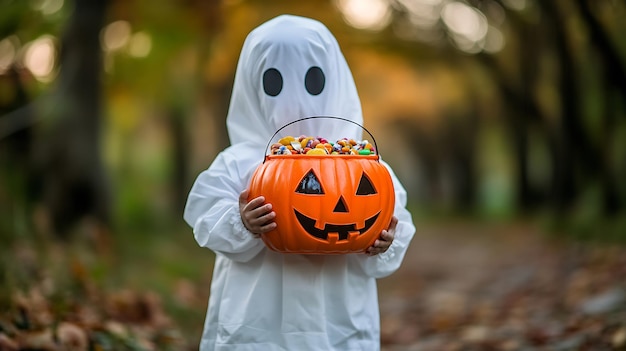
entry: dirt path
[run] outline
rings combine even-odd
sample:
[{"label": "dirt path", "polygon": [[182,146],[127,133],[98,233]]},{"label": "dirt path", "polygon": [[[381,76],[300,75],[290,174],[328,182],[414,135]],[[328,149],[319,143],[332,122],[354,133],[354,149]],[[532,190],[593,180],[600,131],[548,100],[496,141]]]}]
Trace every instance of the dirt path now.
[{"label": "dirt path", "polygon": [[626,350],[626,247],[593,247],[549,240],[537,230],[523,224],[485,225],[460,223],[422,228],[411,244],[410,249],[400,270],[390,277],[379,280],[380,294],[383,351],[507,350]]}]

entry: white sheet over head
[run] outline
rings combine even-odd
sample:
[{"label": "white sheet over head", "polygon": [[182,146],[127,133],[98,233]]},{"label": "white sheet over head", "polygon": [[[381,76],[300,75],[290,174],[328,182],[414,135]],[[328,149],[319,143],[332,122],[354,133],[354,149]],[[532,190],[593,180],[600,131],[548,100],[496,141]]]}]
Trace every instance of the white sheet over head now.
[{"label": "white sheet over head", "polygon": [[[333,116],[345,118],[362,125],[362,114],[360,102],[351,72],[335,38],[323,24],[312,19],[289,15],[281,15],[263,24],[252,31],[245,40],[239,59],[227,119],[227,127],[231,145],[246,142],[262,145],[268,144],[270,138],[278,129],[292,121],[309,116]],[[320,136],[332,141],[345,137],[360,139],[363,131],[359,126],[343,121],[314,119],[296,123],[284,129],[277,137],[289,135],[296,136],[303,135]]]}]

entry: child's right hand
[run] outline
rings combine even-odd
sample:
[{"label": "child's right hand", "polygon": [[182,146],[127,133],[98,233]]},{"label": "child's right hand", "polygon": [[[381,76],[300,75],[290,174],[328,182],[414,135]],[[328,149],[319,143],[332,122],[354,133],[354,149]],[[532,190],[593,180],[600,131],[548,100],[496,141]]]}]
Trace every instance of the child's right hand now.
[{"label": "child's right hand", "polygon": [[257,197],[248,202],[249,189],[248,191],[247,189],[240,193],[239,202],[240,213],[244,226],[251,232],[256,235],[264,234],[275,229],[277,224],[273,221],[276,215],[272,210],[272,204],[264,204],[265,198],[262,196]]}]

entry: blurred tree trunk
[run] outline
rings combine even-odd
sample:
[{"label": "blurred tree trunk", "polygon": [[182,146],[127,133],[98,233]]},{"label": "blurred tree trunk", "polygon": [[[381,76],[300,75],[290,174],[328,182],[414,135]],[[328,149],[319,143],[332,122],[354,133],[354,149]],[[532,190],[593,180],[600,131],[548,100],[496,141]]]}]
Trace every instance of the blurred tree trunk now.
[{"label": "blurred tree trunk", "polygon": [[230,144],[226,123],[226,117],[228,113],[230,99],[232,91],[233,81],[229,80],[230,81],[224,81],[214,87],[211,92],[214,96],[214,101],[216,101],[213,108],[214,121],[214,125],[216,129],[216,144],[218,150],[225,148]]},{"label": "blurred tree trunk", "polygon": [[[206,95],[200,100],[212,105],[206,110],[211,111],[211,116],[213,120],[214,133],[215,139],[214,143],[217,150],[225,149],[230,143],[227,131],[226,121],[232,89],[233,80],[231,79],[212,84],[206,78],[203,82],[202,94]],[[206,44],[208,44],[218,32],[222,30],[224,26],[222,12],[222,0],[211,0],[211,10],[206,18],[207,30],[210,36]],[[206,45],[203,53],[206,60],[211,53],[210,46]],[[207,93],[211,95],[211,98],[206,98]]]},{"label": "blurred tree trunk", "polygon": [[615,162],[612,158],[616,130],[621,117],[626,116],[624,102],[626,98],[626,70],[616,47],[599,20],[595,16],[588,0],[576,0],[582,19],[588,28],[591,38],[590,42],[596,48],[599,58],[603,64],[599,65],[606,88],[603,110],[604,119],[601,155],[598,155],[606,167],[601,175],[601,182],[603,193],[603,203],[605,212],[609,214],[615,214],[622,205],[622,200],[619,195],[618,180]]},{"label": "blurred tree trunk", "polygon": [[546,191],[535,188],[530,179],[531,164],[529,155],[531,146],[529,142],[530,133],[533,128],[546,122],[544,116],[535,100],[534,93],[539,77],[541,55],[530,49],[536,46],[545,45],[542,41],[541,26],[528,25],[518,28],[520,45],[524,50],[535,54],[530,54],[524,59],[519,60],[520,70],[520,87],[525,103],[521,104],[513,116],[514,121],[512,125],[518,150],[518,195],[517,200],[522,211],[528,211],[536,208]]},{"label": "blurred tree trunk", "polygon": [[107,0],[82,0],[73,2],[74,9],[61,39],[60,70],[57,80],[57,86],[41,111],[42,123],[38,125],[38,135],[35,141],[38,172],[42,175],[41,184],[43,205],[49,217],[54,232],[61,237],[67,236],[72,227],[85,217],[93,218],[101,228],[108,228],[111,223],[110,196],[100,148],[100,125],[102,116],[101,83],[102,61],[99,35],[103,24]]},{"label": "blurred tree trunk", "polygon": [[[182,213],[186,202],[189,190],[193,181],[189,169],[191,137],[190,128],[195,128],[189,124],[190,116],[183,116],[183,109],[173,106],[170,112],[170,130],[173,142],[173,156],[174,173],[172,182],[175,212]],[[206,94],[211,92],[211,88],[203,71],[206,62],[211,54],[211,48],[214,37],[223,27],[222,0],[185,0],[184,3],[193,16],[198,16],[201,22],[199,39],[197,46],[199,51],[198,58],[200,73],[195,75],[196,81],[192,85],[197,89],[196,93],[202,96],[196,100],[205,103],[211,100],[206,98]],[[225,115],[213,113],[215,126],[222,126],[225,131]],[[203,110],[215,110],[210,106]],[[222,146],[222,139],[217,143]],[[224,133],[216,133],[220,137]]]},{"label": "blurred tree trunk", "polygon": [[441,160],[440,150],[436,143],[433,131],[419,123],[419,116],[410,115],[398,115],[390,116],[394,122],[392,126],[394,133],[399,134],[399,139],[406,140],[412,140],[414,147],[407,155],[413,158],[414,163],[418,166],[419,171],[423,174],[420,178],[421,182],[415,189],[424,189],[418,202],[429,204],[430,209],[434,208],[442,202],[441,177],[438,160]]},{"label": "blurred tree trunk", "polygon": [[598,170],[597,156],[582,125],[582,118],[579,93],[578,92],[578,74],[574,60],[574,53],[571,49],[565,26],[563,10],[559,8],[552,2],[541,2],[539,4],[546,15],[545,26],[552,28],[553,41],[559,63],[558,91],[560,92],[560,114],[556,132],[558,145],[555,150],[557,159],[555,161],[559,168],[553,180],[553,187],[555,191],[553,201],[558,210],[563,210],[573,202],[577,195],[578,189],[575,180],[577,165],[584,165],[585,174],[593,173]]},{"label": "blurred tree trunk", "polygon": [[[505,119],[510,127],[515,152],[517,168],[516,185],[517,206],[524,210],[532,209],[538,202],[541,194],[539,190],[532,187],[529,177],[529,148],[528,137],[532,124],[539,124],[546,133],[548,141],[552,163],[551,185],[548,191],[549,200],[553,208],[560,212],[572,204],[576,196],[575,177],[575,154],[580,148],[578,143],[586,144],[587,137],[581,127],[581,117],[577,106],[576,75],[572,55],[567,45],[567,40],[559,10],[552,2],[548,3],[539,1],[539,8],[543,15],[526,16],[514,11],[508,12],[509,22],[517,36],[520,54],[525,56],[519,60],[519,74],[516,78],[518,85],[508,82],[506,74],[500,71],[494,59],[488,54],[481,55],[483,62],[500,87],[504,97],[514,108],[510,109],[511,115]],[[539,62],[546,49],[552,47],[556,50],[560,66],[558,87],[561,111],[557,124],[545,116],[534,95],[539,70]],[[539,18],[538,23],[528,18]],[[547,37],[545,33],[554,33]],[[504,7],[501,1],[497,1]]]},{"label": "blurred tree trunk", "polygon": [[11,127],[9,121],[18,121],[27,125],[32,124],[32,109],[27,107],[29,103],[29,98],[20,75],[20,70],[14,65],[0,76],[0,87],[6,94],[0,93],[0,228],[0,239],[5,242],[15,235],[17,221],[26,219],[25,214],[31,212],[34,200],[33,187],[33,182],[35,175],[31,168],[31,150],[33,134],[31,128],[20,128],[24,125]]},{"label": "blurred tree trunk", "polygon": [[529,49],[537,45],[541,37],[537,35],[538,26],[528,25],[520,25],[519,19],[514,22],[518,24],[517,32],[520,49],[528,54],[523,59],[519,60],[518,92],[521,96],[513,106],[518,106],[509,111],[510,115],[506,120],[508,120],[513,143],[516,162],[516,192],[515,196],[518,208],[523,212],[531,211],[537,204],[537,190],[533,189],[530,180],[529,134],[532,124],[536,123],[538,119],[537,113],[538,109],[535,105],[533,93],[537,80],[539,54]]},{"label": "blurred tree trunk", "polygon": [[517,13],[512,13],[509,17],[510,25],[516,28],[518,50],[525,54],[524,59],[520,59],[514,76],[510,77],[502,66],[492,55],[484,53],[479,55],[478,58],[495,83],[504,101],[505,111],[503,119],[508,129],[514,155],[515,169],[515,195],[516,207],[523,212],[535,209],[539,203],[545,191],[533,186],[530,179],[529,134],[534,125],[540,124],[546,119],[533,95],[539,71],[539,62],[540,56],[537,51],[529,48],[540,46],[540,38],[536,33],[542,29],[522,19]]},{"label": "blurred tree trunk", "polygon": [[580,9],[581,16],[588,28],[591,36],[590,42],[594,46],[605,63],[602,67],[606,73],[607,80],[619,91],[622,98],[626,98],[626,69],[625,65],[620,58],[620,55],[616,45],[614,45],[601,23],[594,15],[588,0],[577,0],[576,3]]},{"label": "blurred tree trunk", "polygon": [[470,102],[471,108],[464,114],[460,116],[454,116],[445,122],[443,135],[439,139],[441,144],[440,148],[448,147],[448,154],[445,158],[451,162],[452,174],[451,172],[452,180],[451,189],[453,201],[453,205],[460,211],[469,211],[476,203],[476,164],[475,160],[476,144],[476,136],[480,127],[480,114],[476,105],[477,98],[470,98]]},{"label": "blurred tree trunk", "polygon": [[525,60],[521,60],[520,72],[526,72],[517,77],[521,82],[519,87],[513,87],[504,73],[500,72],[496,69],[497,65],[491,57],[486,55],[482,57],[485,66],[489,66],[494,80],[499,88],[504,101],[504,105],[508,107],[504,113],[503,119],[507,127],[511,142],[514,155],[515,169],[514,183],[515,189],[514,195],[517,208],[523,212],[530,211],[536,208],[544,192],[534,187],[530,180],[530,161],[529,154],[530,150],[529,135],[533,125],[538,123],[542,118],[542,114],[532,96],[532,87],[534,83],[533,73],[529,73],[536,67],[536,57],[530,57]]},{"label": "blurred tree trunk", "polygon": [[[555,47],[560,64],[560,74],[559,89],[561,96],[560,137],[564,144],[560,147],[563,152],[558,156],[565,158],[563,163],[569,163],[568,168],[562,170],[573,175],[577,165],[586,180],[602,185],[603,201],[601,205],[606,213],[615,213],[619,207],[619,201],[617,183],[611,163],[611,156],[614,145],[611,140],[618,118],[614,114],[619,113],[620,109],[610,109],[612,102],[605,103],[605,112],[600,117],[604,124],[605,134],[595,145],[584,127],[582,98],[579,94],[580,75],[575,63],[576,54],[571,47],[565,21],[566,9],[553,2],[538,2],[546,14],[553,29]],[[608,85],[603,94],[607,96],[614,96],[614,90],[619,100],[623,100],[626,89],[626,81],[624,68],[608,36],[593,15],[586,0],[577,1],[583,21],[587,24],[591,37],[590,42],[594,45],[603,64],[599,68]],[[559,205],[569,202],[576,196],[576,184],[569,178],[570,189],[564,189],[557,200]],[[555,185],[563,184],[555,179]]]},{"label": "blurred tree trunk", "polygon": [[172,150],[172,154],[174,167],[172,179],[174,191],[173,190],[174,201],[174,205],[176,213],[182,213],[185,205],[189,189],[187,185],[189,156],[189,135],[186,121],[187,119],[182,109],[173,107],[168,115],[168,119],[170,127],[169,130],[172,136],[173,141]]}]

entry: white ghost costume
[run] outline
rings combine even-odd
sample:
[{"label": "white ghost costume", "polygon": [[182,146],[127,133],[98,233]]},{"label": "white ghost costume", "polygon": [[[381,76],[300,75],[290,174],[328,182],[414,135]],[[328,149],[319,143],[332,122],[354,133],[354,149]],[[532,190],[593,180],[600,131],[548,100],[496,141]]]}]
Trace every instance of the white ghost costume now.
[{"label": "white ghost costume", "polygon": [[[227,119],[227,125],[231,146],[219,153],[208,169],[199,174],[190,192],[183,217],[191,227],[199,245],[211,249],[216,255],[207,315],[200,346],[200,351],[219,350],[380,350],[380,322],[376,278],[385,277],[398,269],[415,230],[410,213],[406,209],[406,192],[388,165],[395,187],[395,216],[399,219],[393,243],[387,251],[374,257],[363,254],[325,255],[284,254],[272,251],[244,227],[239,210],[239,195],[248,185],[255,168],[263,161],[269,140],[278,129],[294,120],[310,116],[336,116],[349,119],[362,125],[361,105],[350,70],[334,37],[325,26],[316,20],[283,14],[254,29],[245,40],[238,64]],[[345,137],[362,139],[363,130],[357,125],[338,120],[314,119],[292,124],[283,130],[279,136],[304,134],[324,137],[331,141]]]}]

